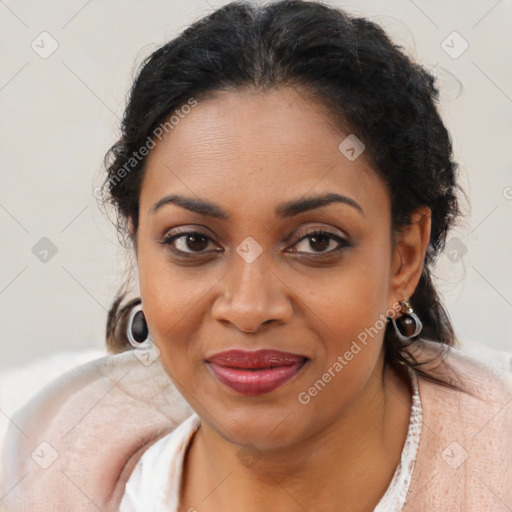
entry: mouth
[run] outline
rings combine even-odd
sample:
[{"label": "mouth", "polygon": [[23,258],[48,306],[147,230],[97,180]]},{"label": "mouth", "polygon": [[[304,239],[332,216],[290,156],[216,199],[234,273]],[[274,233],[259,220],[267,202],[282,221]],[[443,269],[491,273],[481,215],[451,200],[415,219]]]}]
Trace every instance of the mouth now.
[{"label": "mouth", "polygon": [[205,361],[216,379],[222,384],[234,391],[244,395],[253,396],[271,392],[287,383],[299,373],[309,360],[307,357],[293,353],[270,350],[262,350],[250,352],[239,350],[231,350],[214,355]]}]

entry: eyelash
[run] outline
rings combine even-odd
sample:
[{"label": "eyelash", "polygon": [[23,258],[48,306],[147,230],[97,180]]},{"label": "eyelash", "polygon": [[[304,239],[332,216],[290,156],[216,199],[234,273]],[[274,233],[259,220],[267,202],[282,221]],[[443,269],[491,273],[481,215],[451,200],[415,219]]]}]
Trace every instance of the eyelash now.
[{"label": "eyelash", "polygon": [[[321,257],[327,255],[331,256],[338,253],[347,248],[351,247],[350,243],[345,239],[328,231],[319,229],[310,232],[304,231],[299,231],[296,235],[297,239],[293,245],[294,246],[305,239],[314,237],[315,236],[325,236],[336,241],[339,245],[334,249],[328,251],[324,251],[308,253],[304,253],[311,257]],[[197,255],[207,254],[207,252],[197,251],[188,252],[179,250],[173,247],[173,243],[179,239],[191,235],[198,235],[205,238],[209,241],[214,241],[207,234],[200,231],[185,231],[180,233],[176,233],[165,238],[160,243],[165,246],[166,246],[175,254],[186,257],[193,257]],[[212,251],[216,253],[221,251]]]},{"label": "eyelash", "polygon": [[345,239],[326,230],[319,229],[312,231],[299,231],[296,235],[297,239],[293,245],[296,245],[300,242],[314,236],[325,236],[337,242],[339,246],[335,248],[328,251],[324,251],[309,253],[305,253],[310,256],[319,257],[327,255],[331,256],[340,252],[345,249],[350,247],[350,243]]}]

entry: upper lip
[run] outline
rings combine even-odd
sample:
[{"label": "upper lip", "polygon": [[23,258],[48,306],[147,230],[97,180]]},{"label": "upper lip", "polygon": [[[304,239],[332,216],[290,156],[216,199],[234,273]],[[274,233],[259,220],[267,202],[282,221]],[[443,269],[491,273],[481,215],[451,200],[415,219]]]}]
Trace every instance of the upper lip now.
[{"label": "upper lip", "polygon": [[274,367],[289,366],[304,362],[308,359],[306,356],[292,353],[268,349],[263,349],[255,351],[248,351],[236,349],[220,352],[206,359],[206,362],[213,363],[222,366],[237,368],[269,368]]}]

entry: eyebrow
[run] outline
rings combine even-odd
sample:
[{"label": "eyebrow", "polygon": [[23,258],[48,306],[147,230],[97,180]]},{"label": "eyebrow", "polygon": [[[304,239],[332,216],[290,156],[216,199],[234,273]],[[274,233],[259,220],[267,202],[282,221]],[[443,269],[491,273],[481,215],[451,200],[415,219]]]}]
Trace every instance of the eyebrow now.
[{"label": "eyebrow", "polygon": [[[326,194],[289,201],[278,206],[275,210],[276,215],[282,218],[289,218],[304,212],[315,209],[335,203],[345,204],[352,207],[364,216],[364,210],[356,201],[349,197],[335,193],[328,193]],[[170,204],[174,204],[193,212],[218,219],[225,220],[229,219],[229,214],[219,206],[215,204],[201,199],[188,197],[177,195],[169,195],[162,198],[151,207],[150,213],[154,214],[165,205]]]}]

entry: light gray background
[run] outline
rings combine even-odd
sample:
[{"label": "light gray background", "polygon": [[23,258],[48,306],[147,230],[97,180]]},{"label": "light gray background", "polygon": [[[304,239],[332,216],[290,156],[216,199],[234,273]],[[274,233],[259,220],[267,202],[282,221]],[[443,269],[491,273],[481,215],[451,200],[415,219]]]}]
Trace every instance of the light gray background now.
[{"label": "light gray background", "polygon": [[[102,1],[0,0],[0,52],[2,67],[0,78],[1,157],[0,214],[1,238],[0,305],[0,368],[8,369],[60,351],[102,348],[106,313],[121,278],[124,255],[111,224],[99,212],[92,191],[102,182],[102,156],[117,138],[119,121],[136,64],[190,23],[225,3],[204,0]],[[511,0],[456,1],[392,0],[386,1],[328,2],[381,23],[398,42],[439,77],[442,93],[441,112],[452,135],[461,174],[461,182],[471,200],[471,210],[449,241],[449,251],[439,259],[438,282],[462,342],[480,342],[497,349],[512,351],[512,229],[512,185],[510,145],[512,128]],[[50,238],[58,252],[46,262],[39,261],[32,249],[42,237]],[[46,30],[58,44],[57,50],[45,60],[31,46],[32,42],[40,53],[51,49],[49,36],[39,36]],[[469,46],[459,57],[465,40]]]}]

